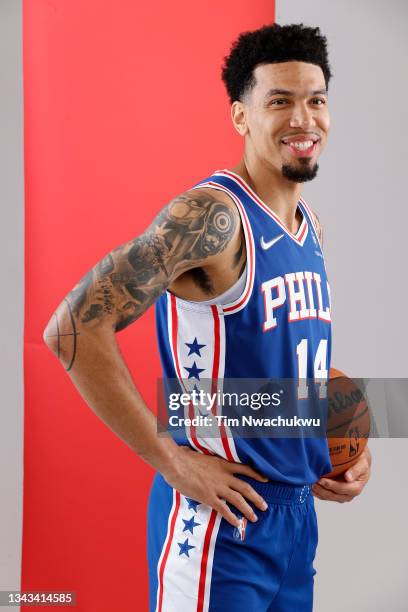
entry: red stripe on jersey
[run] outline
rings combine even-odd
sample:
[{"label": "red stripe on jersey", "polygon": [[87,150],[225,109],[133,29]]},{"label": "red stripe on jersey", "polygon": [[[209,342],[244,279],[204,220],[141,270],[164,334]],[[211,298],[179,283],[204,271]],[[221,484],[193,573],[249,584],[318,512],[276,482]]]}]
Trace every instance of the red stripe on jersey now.
[{"label": "red stripe on jersey", "polygon": [[[220,327],[219,314],[216,305],[211,305],[214,321],[214,353],[212,377],[212,394],[217,392],[219,368],[220,352]],[[219,427],[220,431],[222,444],[228,460],[234,462],[234,458],[230,448],[229,443],[224,424],[222,422]]]},{"label": "red stripe on jersey", "polygon": [[180,493],[175,490],[175,505],[173,509],[173,514],[171,518],[170,525],[170,529],[168,538],[164,554],[160,565],[159,572],[159,593],[158,608],[158,612],[162,612],[163,594],[163,581],[164,571],[171,545],[174,532],[175,525],[180,504]]},{"label": "red stripe on jersey", "polygon": [[[172,337],[173,349],[175,358],[177,375],[182,383],[181,369],[180,371],[178,352],[178,345],[177,341],[178,333],[178,320],[176,296],[174,294],[170,294],[171,298],[172,322]],[[209,450],[200,444],[198,440],[195,432],[196,428],[192,425],[190,429],[190,436],[194,444],[202,453],[207,454],[211,454]],[[194,418],[194,411],[190,400],[189,407],[189,418]]]},{"label": "red stripe on jersey", "polygon": [[227,312],[229,313],[239,308],[246,300],[251,289],[254,273],[254,246],[251,231],[244,207],[234,193],[226,187],[217,183],[209,181],[207,184],[214,187],[222,190],[229,194],[230,196],[243,212],[242,217],[244,220],[246,231],[250,246],[249,253],[247,253],[248,263],[248,273],[249,279],[246,291],[238,303],[233,306],[223,307],[223,312]]},{"label": "red stripe on jersey", "polygon": [[[300,244],[306,230],[307,224],[305,217],[304,217],[296,235],[292,234],[286,227],[279,218],[256,194],[253,190],[251,190],[244,180],[240,177],[234,173],[232,173],[227,170],[217,171],[217,174],[223,174],[227,176],[238,183],[255,202],[276,221],[283,230],[296,242]],[[303,223],[306,225],[302,228]],[[301,235],[298,233],[301,232]]]},{"label": "red stripe on jersey", "polygon": [[207,528],[204,541],[203,550],[201,561],[200,577],[199,582],[198,597],[197,608],[197,612],[203,612],[205,591],[206,575],[208,559],[208,556],[211,538],[214,527],[217,514],[216,510],[212,510],[209,522]]}]

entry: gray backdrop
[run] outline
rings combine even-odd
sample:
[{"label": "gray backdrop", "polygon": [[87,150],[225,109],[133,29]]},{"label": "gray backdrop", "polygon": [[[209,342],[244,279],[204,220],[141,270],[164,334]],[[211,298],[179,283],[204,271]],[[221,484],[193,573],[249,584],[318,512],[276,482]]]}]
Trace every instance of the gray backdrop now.
[{"label": "gray backdrop", "polygon": [[[407,294],[403,265],[406,260],[402,239],[407,217],[403,196],[406,126],[406,71],[407,43],[405,33],[408,14],[408,2],[393,0],[387,4],[378,0],[345,0],[338,2],[323,0],[277,0],[277,23],[301,22],[319,26],[328,37],[334,76],[330,89],[332,124],[330,142],[322,159],[319,177],[305,188],[304,196],[321,217],[325,234],[325,252],[332,289],[334,322],[334,364],[356,377],[408,377],[408,366],[404,350],[407,345],[407,332],[402,310]],[[6,273],[0,304],[2,405],[0,435],[0,589],[18,589],[20,585],[22,503],[23,402],[22,353],[23,307],[23,136],[21,0],[0,0],[0,195],[3,214],[0,247]],[[348,506],[318,501],[320,537],[317,567],[315,611],[396,612],[406,609],[408,565],[408,531],[405,520],[408,498],[403,470],[407,440],[371,440],[374,459],[373,477],[364,494]]]},{"label": "gray backdrop", "polygon": [[[408,2],[401,0],[382,1],[378,0],[276,0],[276,21],[281,24],[302,22],[306,25],[319,26],[328,39],[330,58],[334,75],[329,88],[329,103],[332,121],[329,143],[321,159],[319,176],[304,188],[305,199],[318,213],[324,229],[324,250],[332,292],[333,310],[333,365],[355,377],[408,377],[408,332],[403,310],[407,299],[406,265],[407,259],[403,235],[407,226],[405,195],[407,112]],[[408,541],[406,467],[407,440],[392,439],[370,441],[373,458],[373,477],[361,497],[346,505],[316,501],[320,531],[317,564],[315,612],[397,612],[408,609]]]},{"label": "gray backdrop", "polygon": [[[0,420],[0,590],[19,590],[21,565],[23,427],[23,321],[24,295],[23,291],[24,271],[23,129],[21,0],[0,0],[0,201],[1,209],[0,238],[0,256],[5,274],[2,284],[0,306],[0,347],[1,405]],[[16,611],[17,607],[2,607],[2,610],[10,609]]]}]

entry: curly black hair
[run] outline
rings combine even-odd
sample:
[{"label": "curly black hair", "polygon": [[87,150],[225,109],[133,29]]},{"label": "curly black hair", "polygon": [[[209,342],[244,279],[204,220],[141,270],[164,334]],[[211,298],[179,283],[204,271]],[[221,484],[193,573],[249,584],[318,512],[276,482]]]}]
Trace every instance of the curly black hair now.
[{"label": "curly black hair", "polygon": [[222,69],[222,79],[225,84],[230,101],[241,100],[246,93],[255,85],[254,70],[259,64],[278,63],[289,61],[300,61],[315,64],[321,67],[325,78],[326,88],[332,75],[328,61],[327,40],[325,36],[321,35],[319,27],[308,27],[301,24],[282,25],[277,24],[267,25],[254,31],[242,33],[233,44],[229,55],[225,57]]}]

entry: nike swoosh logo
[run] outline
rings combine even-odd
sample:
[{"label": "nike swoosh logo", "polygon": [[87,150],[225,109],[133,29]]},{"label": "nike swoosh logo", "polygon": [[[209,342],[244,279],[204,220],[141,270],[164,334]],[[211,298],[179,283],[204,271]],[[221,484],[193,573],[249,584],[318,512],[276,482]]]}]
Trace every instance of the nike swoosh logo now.
[{"label": "nike swoosh logo", "polygon": [[266,250],[273,246],[276,243],[282,238],[284,237],[284,234],[281,234],[276,237],[268,242],[265,242],[264,238],[265,237],[261,236],[261,242],[260,240],[261,246],[262,248]]}]

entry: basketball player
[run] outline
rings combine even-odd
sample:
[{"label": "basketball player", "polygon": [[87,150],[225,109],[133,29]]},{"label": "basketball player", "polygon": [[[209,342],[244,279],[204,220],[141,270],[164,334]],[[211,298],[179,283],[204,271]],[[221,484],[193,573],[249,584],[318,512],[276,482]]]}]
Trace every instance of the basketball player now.
[{"label": "basketball player", "polygon": [[302,184],[317,176],[319,158],[329,134],[328,86],[331,75],[325,39],[317,29],[301,25],[267,26],[239,37],[225,61],[222,75],[231,103],[232,124],[243,139],[243,156],[235,168],[215,171],[166,205],[143,234],[110,252],[72,289],[52,317],[43,335],[46,343],[58,356],[79,392],[99,417],[138,454],[157,470],[149,500],[148,555],[150,581],[150,609],[166,612],[254,610],[258,612],[295,612],[312,610],[317,525],[312,492],[320,499],[346,502],[360,493],[369,477],[371,460],[368,449],[342,482],[320,478],[332,470],[325,438],[236,438],[223,435],[205,438],[197,428],[186,424],[184,442],[157,435],[156,420],[139,395],[115,341],[115,335],[139,318],[155,301],[158,339],[165,378],[185,379],[199,386],[201,379],[326,377],[330,367],[331,341],[330,297],[322,251],[322,233],[318,219],[301,196]]}]

